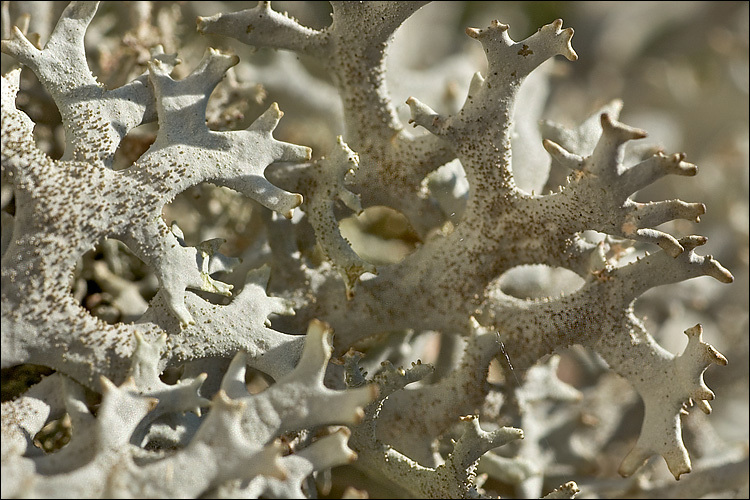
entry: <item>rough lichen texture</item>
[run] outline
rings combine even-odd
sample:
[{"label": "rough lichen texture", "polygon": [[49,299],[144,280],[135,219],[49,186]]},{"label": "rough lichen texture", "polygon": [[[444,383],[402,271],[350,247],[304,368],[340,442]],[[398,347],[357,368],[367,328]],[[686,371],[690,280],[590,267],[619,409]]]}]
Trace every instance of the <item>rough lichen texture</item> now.
[{"label": "rough lichen texture", "polygon": [[[515,42],[510,27],[470,2],[343,2],[297,4],[302,22],[264,1],[248,8],[231,3],[53,2],[26,15],[24,2],[3,3],[2,150],[2,497],[363,497],[465,498],[506,496],[551,498],[747,494],[747,447],[720,436],[692,407],[709,414],[715,394],[702,378],[729,363],[722,387],[747,387],[747,334],[747,201],[729,204],[734,190],[747,192],[747,170],[718,174],[711,170],[747,161],[747,117],[724,135],[720,154],[706,155],[709,184],[728,195],[689,203],[652,189],[699,173],[693,159],[647,142],[645,131],[624,123],[630,88],[613,78],[643,42],[596,11],[607,7],[642,28],[642,40],[666,34],[646,4],[571,9],[611,53],[598,54],[593,63],[605,76],[565,88],[563,73],[575,73],[574,30],[556,18]],[[747,19],[746,2],[710,7],[690,5],[677,22],[691,23],[711,9],[709,46],[725,59],[728,79],[747,58],[747,32],[722,25],[726,18]],[[723,264],[699,249],[709,238],[692,233],[713,202],[735,218],[715,222]],[[736,85],[720,89],[736,110],[747,106],[747,81],[735,76]],[[33,366],[44,375],[11,391],[8,380]],[[700,100],[721,84],[698,80],[687,93]],[[513,20],[547,4],[508,4]],[[728,409],[747,418],[747,395],[735,394],[737,405]],[[625,101],[593,88],[595,80],[623,92]],[[656,93],[662,72],[654,61],[646,70]],[[685,117],[685,136],[709,132]],[[671,82],[679,91],[688,79],[682,72]],[[477,21],[483,28],[460,27],[457,19]]]}]

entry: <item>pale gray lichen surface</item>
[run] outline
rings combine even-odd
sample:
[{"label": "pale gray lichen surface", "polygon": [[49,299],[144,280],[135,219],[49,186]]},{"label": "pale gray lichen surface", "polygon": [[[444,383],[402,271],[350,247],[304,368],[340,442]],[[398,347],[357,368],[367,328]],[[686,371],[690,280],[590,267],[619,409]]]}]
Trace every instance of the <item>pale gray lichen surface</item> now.
[{"label": "pale gray lichen surface", "polygon": [[[748,495],[747,395],[748,136],[747,3],[689,3],[669,18],[657,4],[397,2],[213,3],[4,2],[2,6],[2,497],[235,497],[594,498]],[[36,371],[45,374],[25,384],[20,375]]]}]

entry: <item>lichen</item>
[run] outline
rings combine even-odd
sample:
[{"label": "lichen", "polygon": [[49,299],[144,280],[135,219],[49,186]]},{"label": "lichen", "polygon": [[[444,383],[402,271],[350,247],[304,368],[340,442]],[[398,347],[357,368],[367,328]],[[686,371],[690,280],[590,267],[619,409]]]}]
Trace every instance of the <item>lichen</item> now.
[{"label": "lichen", "polygon": [[[13,3],[4,5],[2,52],[19,64],[2,75],[2,369],[37,364],[55,372],[2,404],[2,497],[308,497],[355,494],[426,498],[625,496],[663,491],[676,479],[695,477],[695,493],[747,491],[747,450],[737,452],[709,433],[710,421],[683,420],[694,405],[709,415],[716,394],[702,377],[711,364],[734,366],[748,351],[726,344],[748,317],[729,325],[729,305],[716,314],[673,314],[646,320],[638,307],[675,297],[665,310],[723,303],[712,283],[732,284],[736,277],[714,257],[696,252],[709,238],[691,233],[714,202],[642,201],[675,176],[693,178],[700,172],[688,155],[642,143],[647,133],[620,121],[628,100],[601,99],[593,114],[573,113],[574,128],[540,118],[558,67],[574,72],[573,30],[557,18],[516,43],[508,25],[481,14],[486,27],[464,30],[485,65],[469,79],[463,62],[447,57],[442,73],[466,72],[463,87],[429,76],[423,93],[396,103],[389,85],[413,78],[387,64],[399,44],[397,30],[423,13],[425,2],[335,2],[328,25],[310,26],[262,2],[250,9],[197,15],[197,31],[189,36],[174,31],[197,5],[69,3],[45,32],[30,34],[28,15],[6,26]],[[371,261],[348,238],[382,243],[407,236],[414,242],[403,258]],[[58,449],[42,450],[34,442],[46,424],[68,418],[70,440]],[[110,315],[86,307],[92,287],[109,296]],[[37,102],[59,110],[58,132],[27,104]],[[675,479],[649,479],[652,456],[660,456]],[[639,431],[617,436],[638,420],[638,401],[644,407]],[[342,233],[343,219],[357,216],[354,232]],[[672,343],[677,329],[686,332],[687,347]],[[726,476],[721,485],[705,478],[720,468]],[[141,266],[142,282],[129,281],[131,266]],[[735,254],[748,250],[745,242],[724,244]],[[125,26],[114,27],[117,13],[130,15]],[[726,356],[702,338],[720,339]],[[676,290],[655,299],[650,289]],[[743,280],[747,265],[732,259]],[[91,36],[99,40],[98,57],[93,57]],[[597,479],[616,471],[627,479]],[[199,214],[188,218],[176,201]],[[394,211],[407,222],[396,230]],[[104,246],[102,261],[89,251]],[[702,288],[684,288],[693,277]]]}]

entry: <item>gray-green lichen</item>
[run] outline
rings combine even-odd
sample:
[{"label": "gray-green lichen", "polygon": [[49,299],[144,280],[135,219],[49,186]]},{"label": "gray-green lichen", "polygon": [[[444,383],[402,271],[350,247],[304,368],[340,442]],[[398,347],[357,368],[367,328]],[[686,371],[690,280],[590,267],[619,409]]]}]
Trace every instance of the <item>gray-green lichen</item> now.
[{"label": "gray-green lichen", "polygon": [[[133,26],[118,46],[100,49],[100,64],[130,61],[131,79],[110,90],[92,72],[86,33],[104,36],[96,21],[99,2],[70,2],[44,41],[26,31],[27,18],[3,36],[2,51],[22,65],[2,76],[2,368],[34,363],[56,371],[2,407],[3,497],[313,497],[330,489],[330,469],[344,464],[390,495],[435,498],[494,497],[503,486],[523,497],[572,498],[583,490],[604,494],[599,484],[577,485],[574,465],[558,473],[547,450],[557,431],[569,437],[556,452],[576,464],[603,454],[622,416],[604,412],[627,401],[591,406],[591,414],[608,417],[587,446],[575,445],[587,432],[579,401],[602,396],[612,371],[625,379],[644,402],[641,430],[618,458],[620,475],[630,477],[652,456],[661,455],[676,480],[693,469],[680,420],[694,404],[708,415],[715,395],[702,378],[706,368],[728,360],[703,339],[702,324],[684,323],[687,345],[677,356],[655,341],[634,302],[652,288],[705,276],[729,284],[735,277],[712,256],[695,253],[707,237],[675,234],[665,226],[677,220],[698,222],[708,208],[700,202],[634,200],[637,193],[669,175],[695,177],[697,169],[685,156],[636,146],[647,133],[619,121],[623,103],[612,100],[575,130],[546,121],[532,133],[556,54],[576,62],[572,30],[558,18],[517,43],[499,20],[464,32],[484,53],[487,69],[473,74],[463,104],[407,98],[413,129],[404,126],[389,91],[387,58],[396,30],[426,2],[331,2],[331,23],[317,30],[261,2],[251,9],[197,16],[197,32],[223,49],[207,48],[201,60],[186,70],[171,48],[179,10],[144,3],[130,7]],[[75,288],[83,256],[100,243],[119,239],[149,270],[156,292],[133,323],[102,321],[83,306]],[[241,259],[227,256],[209,226],[192,245],[184,228],[162,216],[184,193],[208,184],[230,189],[253,204]],[[417,243],[409,254],[395,262],[368,262],[343,233],[342,218],[384,205],[403,214]],[[58,159],[40,150],[30,114],[21,109],[22,72],[32,71],[59,111],[65,146]],[[288,141],[275,138],[285,121],[276,101],[250,121],[241,115],[252,91],[260,102],[265,91],[238,83],[239,71],[252,71],[272,90],[293,94],[307,114]],[[567,271],[565,293],[513,296],[507,286],[510,274],[531,264]],[[304,65],[287,58],[258,69],[225,48],[230,38],[254,47],[284,49],[312,61],[329,82],[313,86]],[[583,347],[597,381],[585,392],[558,380],[559,354],[574,345]],[[126,282],[120,264],[88,271],[105,292],[141,308],[144,286]],[[42,427],[68,414],[73,432],[69,444],[46,455],[33,442]],[[214,187],[205,205],[229,223],[231,206]],[[568,176],[556,189],[542,193],[553,167]],[[139,150],[129,142],[149,123],[154,131]],[[440,341],[432,365],[416,359],[430,354],[429,337]],[[117,155],[133,146],[135,159],[122,168]],[[746,478],[736,473],[725,488],[745,488]],[[297,142],[322,135],[319,152]],[[522,270],[515,286],[524,289],[535,277]],[[542,145],[552,164],[525,165],[539,160]],[[748,461],[725,452],[724,463]],[[340,98],[341,109],[319,106]]]}]

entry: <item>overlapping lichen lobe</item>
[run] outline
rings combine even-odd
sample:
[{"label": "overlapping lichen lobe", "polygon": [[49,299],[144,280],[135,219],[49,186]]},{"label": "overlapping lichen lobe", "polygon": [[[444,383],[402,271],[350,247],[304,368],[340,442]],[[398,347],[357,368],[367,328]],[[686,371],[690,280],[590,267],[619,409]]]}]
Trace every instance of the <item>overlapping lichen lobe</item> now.
[{"label": "overlapping lichen lobe", "polygon": [[[27,291],[34,300],[18,302],[5,293],[15,291],[4,279],[3,316],[7,323],[3,326],[26,336],[31,330],[39,342],[24,343],[25,361],[45,365],[65,373],[92,389],[98,389],[97,380],[101,374],[113,380],[123,381],[130,363],[129,357],[132,353],[132,328],[125,325],[109,325],[91,315],[63,289],[42,279],[38,287]],[[5,310],[12,305],[14,310]],[[10,360],[15,354],[8,354]]]}]

